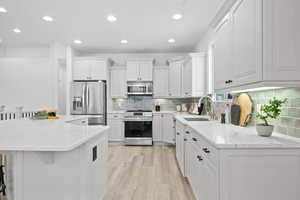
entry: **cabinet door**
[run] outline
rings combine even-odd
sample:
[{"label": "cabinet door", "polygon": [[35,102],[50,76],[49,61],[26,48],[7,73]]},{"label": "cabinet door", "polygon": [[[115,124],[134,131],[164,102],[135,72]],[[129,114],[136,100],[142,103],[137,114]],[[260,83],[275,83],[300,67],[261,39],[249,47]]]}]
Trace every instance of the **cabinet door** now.
[{"label": "cabinet door", "polygon": [[137,61],[128,61],[127,64],[127,81],[136,81],[140,80],[139,62]]},{"label": "cabinet door", "polygon": [[182,79],[182,62],[176,62],[172,63],[169,69],[169,96],[172,97],[181,97]]},{"label": "cabinet door", "polygon": [[162,142],[162,119],[161,114],[154,114],[153,117],[153,141],[156,142]]},{"label": "cabinet door", "polygon": [[233,74],[234,72],[233,84],[234,86],[257,82],[262,80],[262,0],[238,0],[238,1],[234,8],[232,13],[233,35]]},{"label": "cabinet door", "polygon": [[278,80],[291,81],[295,80],[299,81],[300,67],[300,23],[299,25],[300,14],[299,10],[300,4],[300,0],[289,0],[285,1],[279,0],[264,0],[264,27],[266,27],[264,30],[264,62],[264,80]]},{"label": "cabinet door", "polygon": [[195,196],[197,200],[201,199],[206,200],[201,192],[202,187],[206,187],[200,184],[204,183],[199,181],[204,177],[202,177],[203,171],[203,160],[200,159],[202,159],[199,148],[197,148],[194,144],[190,143],[190,153],[191,151],[190,158],[190,173],[188,178]]},{"label": "cabinet door", "polygon": [[114,98],[126,98],[126,69],[124,68],[117,69],[115,68],[110,70],[110,79],[111,93],[111,97]]},{"label": "cabinet door", "polygon": [[114,141],[118,142],[120,141],[124,141],[124,122],[120,119],[108,119],[108,125],[110,126],[109,137],[109,141]]},{"label": "cabinet door", "polygon": [[[183,65],[183,70],[182,91],[182,96],[185,97],[191,97],[192,95],[192,87],[193,87],[192,83],[193,79],[192,74],[192,62],[191,60],[187,62]],[[199,76],[200,78],[200,73]]]},{"label": "cabinet door", "polygon": [[223,89],[227,87],[228,87],[230,83],[228,81],[232,79],[231,75],[232,73],[232,27],[231,23],[230,18],[229,16],[226,16],[222,22],[218,27],[216,31],[217,36],[215,41],[214,44],[213,52],[214,56],[214,90]]},{"label": "cabinet door", "polygon": [[209,164],[207,160],[203,160],[202,171],[201,176],[202,178],[198,181],[202,182],[199,184],[202,186],[201,189],[201,195],[203,199],[214,200],[218,200],[218,182],[217,173],[215,169]]},{"label": "cabinet door", "polygon": [[163,126],[162,124],[162,129],[163,141],[167,143],[174,144],[175,144],[175,130],[174,125],[173,114],[163,114],[162,120]]},{"label": "cabinet door", "polygon": [[154,91],[153,89],[154,95],[154,97],[168,97],[169,87],[169,81],[168,83],[169,77],[169,70],[167,66],[166,67],[162,67],[156,68],[154,70],[154,78],[153,83]]},{"label": "cabinet door", "polygon": [[152,81],[153,79],[153,66],[152,62],[147,61],[143,62],[142,60],[139,64],[139,77],[141,81]]},{"label": "cabinet door", "polygon": [[91,79],[90,75],[91,73],[90,68],[91,70],[90,61],[86,60],[75,60],[73,66],[73,80],[84,80]]},{"label": "cabinet door", "polygon": [[91,61],[90,68],[91,66],[90,72],[91,74],[90,75],[91,79],[96,80],[107,80],[107,66],[105,61],[103,61],[93,60],[95,61]]}]

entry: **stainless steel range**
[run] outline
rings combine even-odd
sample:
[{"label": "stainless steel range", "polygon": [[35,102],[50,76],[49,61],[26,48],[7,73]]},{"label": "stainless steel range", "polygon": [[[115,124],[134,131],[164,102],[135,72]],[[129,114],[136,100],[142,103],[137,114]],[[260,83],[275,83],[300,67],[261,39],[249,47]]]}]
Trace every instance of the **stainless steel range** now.
[{"label": "stainless steel range", "polygon": [[152,132],[152,119],[153,121],[152,111],[142,110],[138,110],[130,111],[131,110],[127,111],[124,117],[125,125],[125,144],[128,145],[153,145]]}]

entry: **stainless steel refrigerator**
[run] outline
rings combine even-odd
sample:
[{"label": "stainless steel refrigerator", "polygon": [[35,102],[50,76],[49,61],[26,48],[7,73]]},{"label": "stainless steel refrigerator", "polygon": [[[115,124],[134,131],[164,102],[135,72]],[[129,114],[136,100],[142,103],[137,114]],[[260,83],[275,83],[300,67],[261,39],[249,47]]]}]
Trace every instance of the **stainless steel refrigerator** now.
[{"label": "stainless steel refrigerator", "polygon": [[73,81],[71,87],[71,114],[76,115],[94,115],[98,118],[101,119],[103,124],[106,124],[107,107],[106,102],[106,82],[104,81]]}]

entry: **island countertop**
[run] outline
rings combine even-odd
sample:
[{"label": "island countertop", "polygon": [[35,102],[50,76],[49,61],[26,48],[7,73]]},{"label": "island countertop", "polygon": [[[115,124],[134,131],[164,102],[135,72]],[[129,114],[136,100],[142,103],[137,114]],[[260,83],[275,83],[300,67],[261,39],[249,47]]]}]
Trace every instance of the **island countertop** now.
[{"label": "island countertop", "polygon": [[254,126],[246,127],[235,126],[230,124],[222,124],[218,121],[208,121],[194,122],[188,121],[183,118],[188,117],[198,117],[200,116],[182,115],[175,114],[176,120],[187,126],[206,139],[210,143],[215,147],[220,149],[227,148],[300,148],[300,138],[297,138],[274,132],[271,137],[264,137],[258,136]]},{"label": "island countertop", "polygon": [[107,126],[98,126],[78,125],[67,122],[71,120],[82,119],[86,118],[82,116],[60,116],[60,118],[55,120],[16,120],[0,122],[0,151],[69,151],[74,149],[102,133],[110,127]]}]

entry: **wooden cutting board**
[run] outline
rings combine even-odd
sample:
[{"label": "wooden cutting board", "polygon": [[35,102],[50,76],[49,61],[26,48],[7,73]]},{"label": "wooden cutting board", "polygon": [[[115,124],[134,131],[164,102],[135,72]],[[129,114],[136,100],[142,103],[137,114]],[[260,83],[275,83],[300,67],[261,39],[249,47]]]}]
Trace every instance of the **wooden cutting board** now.
[{"label": "wooden cutting board", "polygon": [[253,112],[253,102],[250,96],[246,93],[241,93],[237,98],[236,102],[239,106],[240,104],[240,126],[247,126],[247,125],[251,119]]}]

